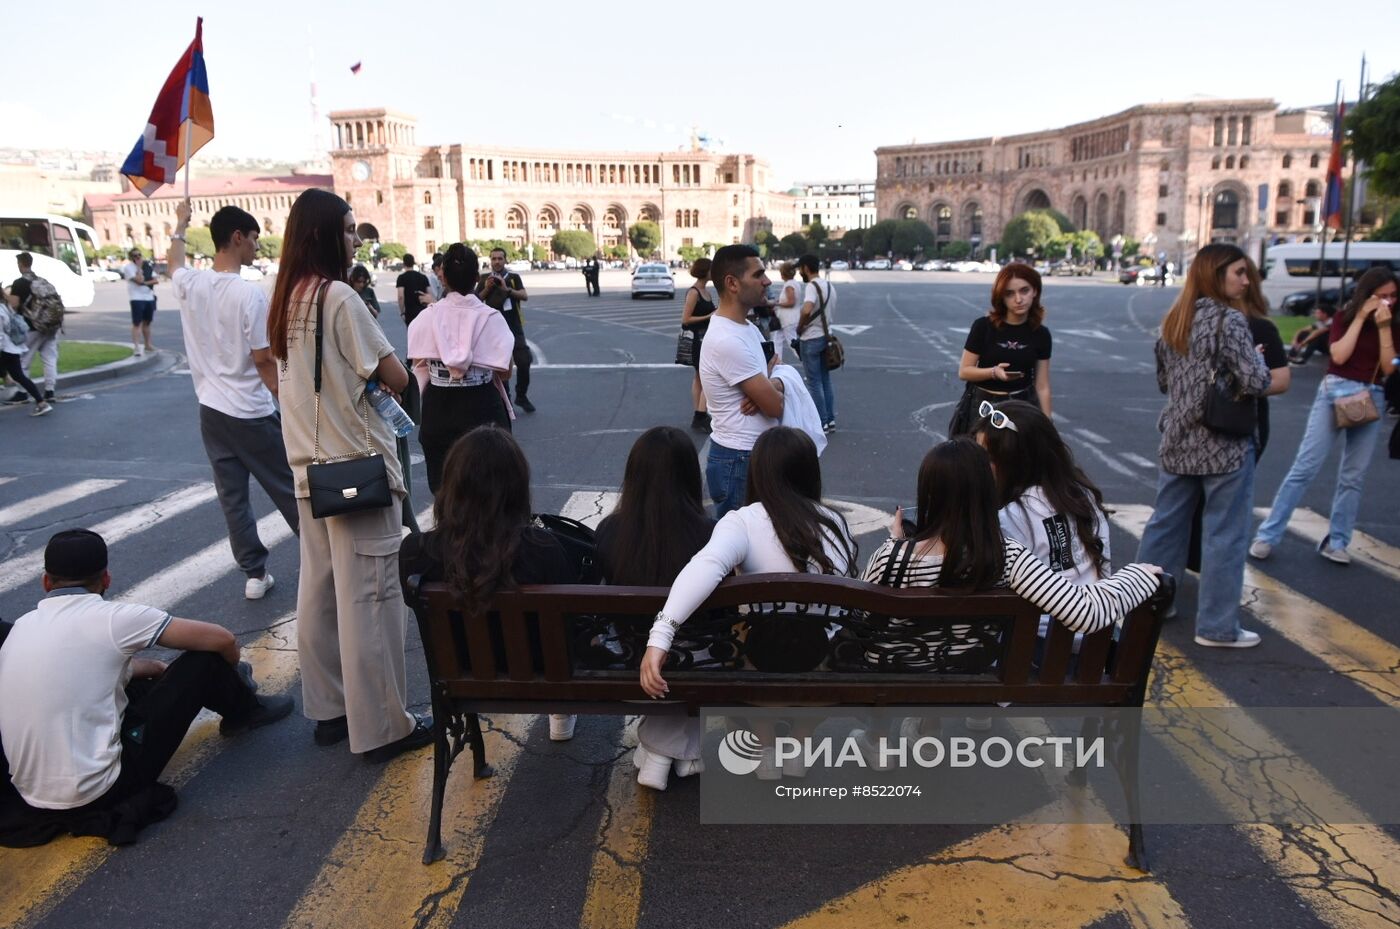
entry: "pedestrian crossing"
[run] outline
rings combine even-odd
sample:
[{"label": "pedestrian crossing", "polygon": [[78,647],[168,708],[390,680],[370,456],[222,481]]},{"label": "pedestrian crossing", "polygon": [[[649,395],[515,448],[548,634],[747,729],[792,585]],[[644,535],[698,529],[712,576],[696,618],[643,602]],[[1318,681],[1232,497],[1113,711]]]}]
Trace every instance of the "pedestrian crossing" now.
[{"label": "pedestrian crossing", "polygon": [[[400,757],[375,775],[343,830],[327,845],[301,849],[310,859],[290,907],[255,919],[291,927],[362,925],[475,926],[472,908],[495,892],[479,874],[490,865],[492,844],[514,820],[506,801],[553,766],[597,765],[595,805],[580,811],[577,828],[558,837],[585,857],[573,913],[561,913],[557,924],[626,928],[650,921],[652,887],[672,886],[693,862],[676,856],[674,839],[658,830],[679,820],[694,826],[696,795],[679,788],[662,795],[636,789],[630,757],[636,730],[620,721],[596,720],[603,741],[585,758],[577,741],[565,753],[539,751],[541,720],[499,715],[488,720],[488,754],[497,776],[473,782],[467,762],[455,764],[443,822],[448,860],[426,868],[420,863],[433,766],[430,751]],[[1192,924],[1188,874],[1136,875],[1118,866],[1122,836],[1113,828],[1017,825],[990,830],[908,861],[833,896],[811,887],[810,910],[787,924],[806,927],[925,922],[930,911],[968,925],[1042,926],[1112,924],[1152,927]],[[1270,886],[1309,914],[1299,924],[1354,929],[1400,925],[1400,844],[1385,828],[1364,825],[1297,828],[1243,825],[1227,828],[1251,849]],[[138,547],[151,571],[115,596],[124,601],[151,603],[184,615],[210,615],[211,587],[238,576],[212,485],[197,483],[150,492],[150,498],[92,525],[114,550]],[[1323,669],[1355,687],[1358,701],[1400,707],[1400,646],[1327,605],[1325,591],[1307,589],[1303,579],[1274,577],[1265,563],[1250,565],[1242,603],[1257,621]],[[60,926],[65,903],[120,863],[122,854],[90,839],[64,839],[36,849],[0,849],[0,926]],[[12,618],[32,604],[31,592],[42,568],[42,548],[49,532],[75,524],[122,481],[96,478],[57,485],[42,475],[0,476],[0,532],[44,522],[0,568],[0,612]],[[1270,773],[1283,790],[1296,783],[1345,807],[1346,798],[1320,771],[1298,764],[1277,736],[1258,723],[1223,742],[1208,732],[1170,734],[1172,755],[1232,814],[1247,819],[1251,801],[1231,790],[1209,758],[1222,750],[1279,767]],[[1196,655],[1162,641],[1148,702],[1163,706],[1232,706],[1237,703]],[[197,720],[165,778],[180,788],[200,778],[226,777],[240,754],[266,752],[269,734],[225,740],[212,717]],[[298,692],[295,614],[283,607],[244,639],[243,651],[265,693]],[[152,853],[164,853],[172,884],[201,877],[180,874],[180,843],[219,842],[220,824],[184,807],[141,845]],[[616,492],[546,490],[538,496],[557,512],[594,525],[616,505]],[[1392,582],[1400,578],[1400,549],[1359,533],[1352,570]],[[161,533],[173,518],[195,516],[203,538],[188,553],[170,550]],[[296,543],[279,513],[258,520],[259,534],[286,564]],[[1146,505],[1114,504],[1114,525],[1136,537],[1151,513]],[[1300,538],[1315,539],[1326,518],[1304,508],[1289,527]],[[848,514],[866,534],[881,530],[883,515],[869,507]],[[1029,903],[1068,889],[1074,898],[1052,912]],[[1014,907],[982,899],[989,883],[1020,902]],[[417,515],[421,526],[431,525],[431,507]]]}]

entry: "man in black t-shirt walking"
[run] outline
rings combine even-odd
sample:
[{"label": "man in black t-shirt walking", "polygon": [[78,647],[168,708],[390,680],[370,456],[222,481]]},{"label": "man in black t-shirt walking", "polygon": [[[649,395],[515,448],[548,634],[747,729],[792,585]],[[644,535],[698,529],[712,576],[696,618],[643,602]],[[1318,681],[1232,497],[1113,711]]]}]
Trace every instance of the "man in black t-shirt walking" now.
[{"label": "man in black t-shirt walking", "polygon": [[420,298],[421,293],[431,293],[431,286],[427,277],[415,269],[415,258],[410,254],[405,254],[403,258],[404,271],[396,278],[396,293],[401,315],[406,325],[411,322],[421,310],[424,305]]},{"label": "man in black t-shirt walking", "polygon": [[519,306],[528,299],[528,294],[519,275],[505,270],[506,255],[503,249],[497,248],[490,252],[490,273],[484,276],[478,286],[477,295],[480,300],[502,313],[514,336],[513,362],[519,373],[514,404],[526,412],[535,412],[536,408],[528,397],[532,357],[523,330],[523,318]]}]

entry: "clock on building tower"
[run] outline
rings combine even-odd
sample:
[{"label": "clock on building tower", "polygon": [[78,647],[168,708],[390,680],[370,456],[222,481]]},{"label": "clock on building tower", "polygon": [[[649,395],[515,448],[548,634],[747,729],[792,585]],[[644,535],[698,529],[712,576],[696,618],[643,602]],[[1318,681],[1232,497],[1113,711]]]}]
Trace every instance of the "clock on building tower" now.
[{"label": "clock on building tower", "polygon": [[369,163],[364,160],[356,160],[352,166],[351,171],[352,177],[358,182],[362,183],[370,179],[371,169]]}]

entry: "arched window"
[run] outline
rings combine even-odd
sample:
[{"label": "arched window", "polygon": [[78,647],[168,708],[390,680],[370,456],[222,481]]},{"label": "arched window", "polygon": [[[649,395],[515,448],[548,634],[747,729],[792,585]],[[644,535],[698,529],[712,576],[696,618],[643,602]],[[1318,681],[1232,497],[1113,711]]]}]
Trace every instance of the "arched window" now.
[{"label": "arched window", "polygon": [[1282,158],[1282,168],[1287,169],[1291,168],[1292,162],[1292,154],[1284,154]]},{"label": "arched window", "polygon": [[1219,156],[1215,156],[1212,160],[1211,165],[1212,170],[1219,170],[1221,166],[1221,159]]},{"label": "arched window", "polygon": [[1277,197],[1280,203],[1292,199],[1292,189],[1290,181],[1284,180],[1279,183],[1277,193]]},{"label": "arched window", "polygon": [[952,208],[946,205],[938,207],[936,214],[936,224],[935,231],[937,239],[950,239],[952,235]]},{"label": "arched window", "polygon": [[432,195],[432,191],[424,191],[423,198],[423,203],[426,205],[431,205],[433,201]]},{"label": "arched window", "polygon": [[1316,153],[1313,153],[1310,158],[1309,164],[1311,168],[1318,168],[1320,165],[1320,155]]},{"label": "arched window", "polygon": [[1088,229],[1088,203],[1086,199],[1083,195],[1077,195],[1072,202],[1070,216],[1072,221],[1079,230]]},{"label": "arched window", "polygon": [[1314,180],[1309,180],[1305,186],[1305,197],[1310,198],[1320,196],[1321,187],[1318,181]]},{"label": "arched window", "polygon": [[1213,211],[1212,228],[1227,230],[1239,228],[1239,196],[1232,190],[1222,190],[1215,195]]},{"label": "arched window", "polygon": [[675,224],[678,228],[683,226],[683,215],[681,210],[675,210]]},{"label": "arched window", "polygon": [[918,210],[912,205],[906,205],[903,210],[901,218],[907,220],[913,220],[918,218]]},{"label": "arched window", "polygon": [[1225,168],[1228,170],[1233,170],[1235,167],[1235,156],[1231,155],[1227,157],[1225,163]]},{"label": "arched window", "polygon": [[983,223],[983,210],[977,202],[971,202],[964,207],[965,228],[969,239],[980,239],[982,235]]},{"label": "arched window", "polygon": [[525,229],[526,219],[524,211],[517,207],[511,206],[506,213],[506,225],[508,230],[512,230],[519,231]]},{"label": "arched window", "polygon": [[1223,145],[1224,137],[1224,121],[1222,117],[1215,117],[1213,123],[1213,145],[1217,147]]},{"label": "arched window", "polygon": [[1243,170],[1249,167],[1250,157],[1247,155],[1241,155],[1239,161],[1239,168]]}]

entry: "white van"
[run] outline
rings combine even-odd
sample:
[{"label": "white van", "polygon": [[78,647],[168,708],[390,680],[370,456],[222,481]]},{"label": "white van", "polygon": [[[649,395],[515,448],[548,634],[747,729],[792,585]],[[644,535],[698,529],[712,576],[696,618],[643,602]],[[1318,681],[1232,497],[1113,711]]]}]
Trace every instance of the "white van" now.
[{"label": "white van", "polygon": [[1288,276],[1295,277],[1316,278],[1320,264],[1325,278],[1336,278],[1341,276],[1345,249],[1348,277],[1354,278],[1374,266],[1386,266],[1400,274],[1400,243],[1378,242],[1353,242],[1348,249],[1342,242],[1327,243],[1324,255],[1320,242],[1277,245],[1266,249],[1263,276],[1269,278]]},{"label": "white van", "polygon": [[59,215],[14,213],[0,210],[0,283],[7,284],[19,276],[16,256],[22,252],[28,251],[34,258],[33,273],[53,283],[67,308],[90,307],[94,298],[94,273],[85,258],[83,245],[87,245],[95,252],[101,245],[94,230],[83,223]]}]

